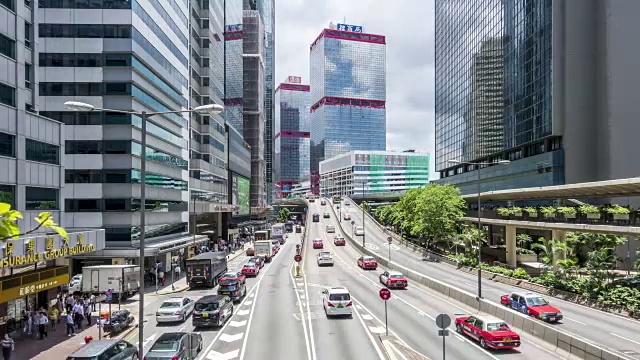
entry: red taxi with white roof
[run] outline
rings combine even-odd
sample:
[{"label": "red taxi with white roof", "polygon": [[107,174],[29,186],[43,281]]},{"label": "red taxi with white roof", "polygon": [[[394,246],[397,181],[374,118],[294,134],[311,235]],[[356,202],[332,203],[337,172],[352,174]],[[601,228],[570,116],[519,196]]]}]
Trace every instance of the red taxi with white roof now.
[{"label": "red taxi with white roof", "polygon": [[334,245],[339,246],[344,246],[346,245],[346,241],[344,237],[342,236],[337,236],[335,237],[334,238]]},{"label": "red taxi with white roof", "polygon": [[515,310],[547,322],[557,322],[563,319],[563,314],[559,309],[551,305],[540,295],[529,292],[526,293],[522,292],[513,292],[508,295],[502,295],[500,300],[502,304]]},{"label": "red taxi with white roof", "polygon": [[362,268],[363,269],[369,269],[376,270],[377,268],[377,261],[371,256],[367,256],[365,255],[358,258],[357,262],[358,266]]},{"label": "red taxi with white roof", "polygon": [[395,288],[404,289],[407,287],[408,283],[407,279],[405,278],[403,274],[397,271],[384,271],[379,278],[381,283],[388,288]]},{"label": "red taxi with white roof", "polygon": [[233,272],[228,272],[222,275],[219,281],[220,283],[224,281],[234,281],[232,280],[238,281],[242,283],[246,283],[246,276],[241,273],[243,272],[239,271],[235,271]]},{"label": "red taxi with white roof", "polygon": [[254,256],[255,254],[255,250],[252,248],[248,248],[246,251],[246,255],[249,256]]},{"label": "red taxi with white roof", "polygon": [[241,273],[246,276],[256,276],[258,275],[260,270],[259,265],[253,262],[249,262],[245,264],[241,270]]},{"label": "red taxi with white roof", "polygon": [[314,239],[313,242],[313,249],[323,249],[323,240],[321,239]]},{"label": "red taxi with white roof", "polygon": [[483,348],[500,349],[511,349],[519,347],[521,343],[519,334],[511,330],[508,325],[504,321],[492,316],[482,316],[476,315],[470,316],[466,315],[455,319],[456,332],[464,334],[478,341]]}]

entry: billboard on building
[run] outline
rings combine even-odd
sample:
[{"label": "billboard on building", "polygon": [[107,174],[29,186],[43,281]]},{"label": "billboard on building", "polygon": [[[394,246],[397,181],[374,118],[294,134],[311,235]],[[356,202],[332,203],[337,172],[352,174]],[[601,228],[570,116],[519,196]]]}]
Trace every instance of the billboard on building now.
[{"label": "billboard on building", "polygon": [[234,215],[241,216],[250,214],[250,180],[247,178],[233,173],[232,178],[232,205],[238,205],[239,209],[238,211],[234,212]]}]

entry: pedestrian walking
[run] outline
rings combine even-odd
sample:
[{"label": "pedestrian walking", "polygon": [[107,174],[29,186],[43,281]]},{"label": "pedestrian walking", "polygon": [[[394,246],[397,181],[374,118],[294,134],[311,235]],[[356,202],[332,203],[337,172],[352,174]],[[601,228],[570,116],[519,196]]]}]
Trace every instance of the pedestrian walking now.
[{"label": "pedestrian walking", "polygon": [[55,331],[56,329],[56,324],[59,320],[59,312],[57,307],[54,306],[53,305],[49,311],[49,317],[52,330]]},{"label": "pedestrian walking", "polygon": [[77,326],[78,330],[82,328],[82,324],[81,324],[83,317],[84,310],[80,300],[79,299],[73,307],[74,318],[74,322]]},{"label": "pedestrian walking", "polygon": [[15,345],[13,339],[8,335],[10,334],[5,334],[3,338],[0,343],[0,345],[2,348],[3,360],[10,360],[11,356],[11,354],[15,349]]},{"label": "pedestrian walking", "polygon": [[32,334],[34,318],[33,319],[33,314],[29,311],[25,311],[23,317],[23,318],[25,325],[23,331],[24,334],[30,335]]},{"label": "pedestrian walking", "polygon": [[39,312],[37,320],[38,326],[38,331],[40,336],[40,340],[42,340],[46,337],[48,337],[47,331],[46,327],[48,323],[49,322],[47,317],[44,312]]},{"label": "pedestrian walking", "polygon": [[72,312],[72,310],[74,303],[74,299],[73,295],[69,294],[66,299],[66,304],[67,312],[70,313]]},{"label": "pedestrian walking", "polygon": [[90,297],[90,303],[92,311],[92,312],[97,310],[95,308],[96,302],[96,298],[94,294],[91,294]]},{"label": "pedestrian walking", "polygon": [[160,270],[159,273],[159,278],[163,287],[165,286],[165,274],[163,270]]},{"label": "pedestrian walking", "polygon": [[74,320],[71,312],[67,312],[66,317],[66,324],[67,334],[68,336],[72,336],[75,335],[74,322]]},{"label": "pedestrian walking", "polygon": [[178,279],[180,278],[180,273],[181,271],[180,266],[177,262],[174,267],[175,278]]},{"label": "pedestrian walking", "polygon": [[84,306],[84,316],[86,317],[88,324],[88,326],[91,326],[91,312],[89,303],[87,302]]}]

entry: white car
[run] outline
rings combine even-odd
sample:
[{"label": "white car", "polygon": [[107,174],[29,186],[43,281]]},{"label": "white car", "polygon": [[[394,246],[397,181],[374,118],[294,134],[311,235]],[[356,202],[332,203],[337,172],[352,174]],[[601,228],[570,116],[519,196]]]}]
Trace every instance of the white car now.
[{"label": "white car", "polygon": [[351,215],[349,213],[345,213],[343,216],[343,219],[346,220],[351,220]]},{"label": "white car", "polygon": [[356,226],[354,232],[355,235],[360,236],[364,235],[364,230],[362,226]]},{"label": "white car", "polygon": [[326,225],[326,232],[329,233],[335,233],[336,229],[334,225]]},{"label": "white car", "polygon": [[173,297],[164,301],[156,312],[156,319],[157,323],[164,322],[186,321],[187,317],[194,311],[195,302],[186,297]]},{"label": "white car", "polygon": [[331,252],[327,251],[322,251],[318,253],[317,258],[317,262],[318,266],[323,266],[325,265],[332,266],[334,265],[334,261],[331,255]]},{"label": "white car", "polygon": [[344,287],[334,287],[323,290],[323,305],[325,313],[328,318],[332,316],[347,316],[352,317],[353,311],[353,304],[348,289]]}]

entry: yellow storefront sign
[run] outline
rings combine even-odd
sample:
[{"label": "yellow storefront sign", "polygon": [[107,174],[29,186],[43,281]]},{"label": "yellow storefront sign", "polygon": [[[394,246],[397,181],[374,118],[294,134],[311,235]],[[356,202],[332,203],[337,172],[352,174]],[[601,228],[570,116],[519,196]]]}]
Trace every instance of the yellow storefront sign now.
[{"label": "yellow storefront sign", "polygon": [[57,276],[18,286],[0,291],[0,303],[2,303],[36,293],[63,285],[69,283],[70,279],[69,275],[67,272],[66,274]]},{"label": "yellow storefront sign", "polygon": [[[34,252],[23,255],[11,256],[13,253],[13,246],[11,246],[11,251],[6,251],[6,257],[0,259],[0,268],[20,266],[46,260],[52,260],[58,258],[80,254],[95,251],[95,246],[91,244],[87,245],[83,244],[72,247],[65,247],[58,249],[54,249],[42,252]],[[7,244],[9,250],[9,241]]]}]

